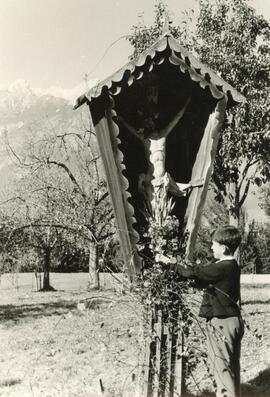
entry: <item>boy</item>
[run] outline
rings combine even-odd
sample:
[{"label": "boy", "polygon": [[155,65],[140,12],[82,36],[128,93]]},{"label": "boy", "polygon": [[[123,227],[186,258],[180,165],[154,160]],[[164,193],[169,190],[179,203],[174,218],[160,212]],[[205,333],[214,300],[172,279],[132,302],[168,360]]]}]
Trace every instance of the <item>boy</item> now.
[{"label": "boy", "polygon": [[238,264],[233,255],[239,246],[241,239],[238,229],[233,226],[225,226],[217,229],[213,235],[212,240],[212,249],[214,257],[217,261],[203,266],[199,265],[186,267],[178,264],[175,265],[177,273],[187,278],[191,278],[197,280],[198,284],[206,288],[200,309],[199,316],[206,318],[206,329],[208,356],[210,368],[215,380],[216,392],[217,397],[240,397],[240,351],[241,341],[244,331],[243,322],[241,317],[239,305],[240,301],[240,269]]}]

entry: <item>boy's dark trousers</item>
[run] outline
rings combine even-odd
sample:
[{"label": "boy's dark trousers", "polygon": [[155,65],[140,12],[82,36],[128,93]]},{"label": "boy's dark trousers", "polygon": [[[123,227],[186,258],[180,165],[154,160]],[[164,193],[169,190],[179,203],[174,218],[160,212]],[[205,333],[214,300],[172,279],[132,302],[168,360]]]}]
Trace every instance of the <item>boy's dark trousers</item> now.
[{"label": "boy's dark trousers", "polygon": [[216,385],[216,397],[240,397],[240,356],[241,342],[244,332],[243,320],[238,316],[233,317],[223,318],[223,319],[215,317],[207,321],[206,326],[207,341],[209,368],[211,373],[213,374]]}]

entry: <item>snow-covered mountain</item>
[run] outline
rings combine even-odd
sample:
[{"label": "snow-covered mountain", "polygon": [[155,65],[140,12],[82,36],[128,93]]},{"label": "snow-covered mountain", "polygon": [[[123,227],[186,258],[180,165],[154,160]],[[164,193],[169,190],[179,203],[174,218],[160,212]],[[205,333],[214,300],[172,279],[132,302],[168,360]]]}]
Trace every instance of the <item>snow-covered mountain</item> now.
[{"label": "snow-covered mountain", "polygon": [[23,146],[30,136],[41,136],[51,129],[65,130],[78,122],[78,112],[83,111],[88,113],[88,109],[80,109],[77,111],[73,111],[73,105],[75,101],[82,93],[86,91],[85,83],[78,86],[72,89],[63,89],[59,87],[54,87],[44,90],[33,88],[24,79],[19,79],[6,88],[0,87],[0,192],[3,187],[3,184],[8,185],[13,166],[14,159],[12,160],[8,154],[6,145],[7,138],[17,154]]},{"label": "snow-covered mountain", "polygon": [[23,111],[34,101],[36,96],[31,89],[28,83],[24,80],[20,79],[11,84],[6,90],[0,92],[0,108],[7,106],[10,110],[17,106]]},{"label": "snow-covered mountain", "polygon": [[[44,90],[30,87],[27,81],[19,79],[6,88],[0,88],[0,129],[7,128],[18,125],[18,123],[26,123],[41,119],[44,117],[50,117],[65,108],[73,106],[75,101],[86,89],[85,83],[82,83],[71,89],[62,89],[64,88],[54,86]],[[97,81],[91,80],[88,85],[90,87],[94,85]]]},{"label": "snow-covered mountain", "polygon": [[57,109],[68,106],[68,101],[62,98],[54,97],[50,95],[38,95],[29,85],[25,80],[17,80],[6,89],[0,91],[0,129],[9,129],[15,126],[19,123],[28,123],[46,116],[51,116]]}]

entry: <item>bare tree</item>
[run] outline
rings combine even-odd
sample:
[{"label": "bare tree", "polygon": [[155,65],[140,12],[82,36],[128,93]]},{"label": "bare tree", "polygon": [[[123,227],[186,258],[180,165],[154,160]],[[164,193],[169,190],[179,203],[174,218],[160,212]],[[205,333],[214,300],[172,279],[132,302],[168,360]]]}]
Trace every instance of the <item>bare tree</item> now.
[{"label": "bare tree", "polygon": [[[2,214],[4,209],[10,214],[11,225],[13,236],[16,230],[27,229],[35,234],[34,242],[43,249],[44,257],[44,276],[46,273],[46,289],[49,288],[49,272],[52,252],[62,239],[70,244],[86,244],[89,255],[89,283],[91,287],[99,287],[98,269],[99,251],[104,241],[114,234],[113,218],[105,182],[99,165],[99,155],[96,148],[95,135],[89,128],[89,120],[85,120],[86,115],[81,111],[68,117],[47,120],[38,130],[32,127],[32,133],[28,134],[28,139],[21,148],[16,148],[10,140],[6,138],[6,146],[11,158],[16,164],[16,176],[13,183],[13,187],[1,204]],[[14,219],[14,208],[17,216]]]}]

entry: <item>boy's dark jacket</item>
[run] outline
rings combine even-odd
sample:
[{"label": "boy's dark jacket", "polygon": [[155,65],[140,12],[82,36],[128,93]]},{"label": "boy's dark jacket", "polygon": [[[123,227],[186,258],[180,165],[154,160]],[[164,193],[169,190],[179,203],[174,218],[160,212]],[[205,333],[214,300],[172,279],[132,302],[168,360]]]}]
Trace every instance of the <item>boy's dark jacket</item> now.
[{"label": "boy's dark jacket", "polygon": [[236,260],[232,259],[225,259],[223,260],[205,265],[197,265],[193,267],[185,267],[180,265],[176,265],[176,269],[178,274],[184,277],[194,279],[199,286],[206,288],[204,293],[199,315],[208,319],[214,317],[225,318],[240,315],[240,310],[237,303],[240,299],[240,268]]}]

